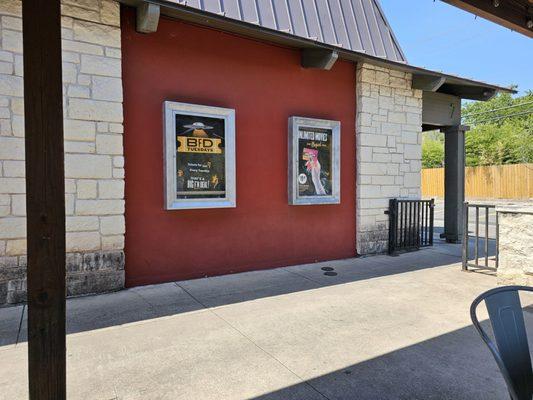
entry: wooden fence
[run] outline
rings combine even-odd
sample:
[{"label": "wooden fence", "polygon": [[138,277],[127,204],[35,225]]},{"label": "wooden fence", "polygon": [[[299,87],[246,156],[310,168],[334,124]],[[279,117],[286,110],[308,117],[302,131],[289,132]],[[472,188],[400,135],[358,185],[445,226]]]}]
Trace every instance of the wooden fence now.
[{"label": "wooden fence", "polygon": [[[488,198],[521,199],[533,198],[533,164],[515,164],[513,165],[483,166],[477,167],[467,167],[465,174],[465,197],[470,198]],[[432,197],[444,197],[444,168],[422,169],[422,192],[423,196]]]}]

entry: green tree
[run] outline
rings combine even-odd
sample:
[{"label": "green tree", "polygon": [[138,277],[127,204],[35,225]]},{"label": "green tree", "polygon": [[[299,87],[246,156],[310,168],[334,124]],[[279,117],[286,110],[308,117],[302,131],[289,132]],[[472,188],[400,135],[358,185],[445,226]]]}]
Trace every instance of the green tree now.
[{"label": "green tree", "polygon": [[[533,91],[529,91],[525,95],[514,97],[508,93],[503,93],[486,102],[467,102],[462,106],[463,123],[470,126],[471,130],[466,133],[465,141],[467,166],[492,165],[523,163],[533,163]],[[425,134],[422,150],[423,154],[422,164],[426,168],[430,168],[442,166],[442,162],[444,150],[442,137],[432,133]]]},{"label": "green tree", "polygon": [[429,138],[424,138],[422,146],[422,153],[423,155],[422,160],[422,164],[423,168],[438,168],[444,166],[444,147],[441,141]]}]

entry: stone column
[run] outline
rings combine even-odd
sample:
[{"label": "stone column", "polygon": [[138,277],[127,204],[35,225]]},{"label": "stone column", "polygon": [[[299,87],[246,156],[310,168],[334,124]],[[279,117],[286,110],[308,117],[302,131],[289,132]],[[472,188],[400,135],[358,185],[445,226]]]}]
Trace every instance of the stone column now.
[{"label": "stone column", "polygon": [[356,94],[357,98],[356,147],[357,168],[356,207],[356,246],[358,255],[387,252],[388,242],[388,216],[384,213],[388,208],[390,198],[412,198],[419,199],[421,194],[421,155],[422,133],[422,90],[412,89],[412,74],[367,64],[361,63],[357,65]]},{"label": "stone column", "polygon": [[444,129],[445,137],[445,198],[444,233],[440,236],[450,243],[458,243],[462,240],[463,212],[463,204],[465,200],[465,133],[470,127],[459,125]]},{"label": "stone column", "polygon": [[496,208],[499,225],[499,239],[498,243],[499,253],[499,263],[497,272],[498,284],[505,285],[533,285],[533,205],[508,205]]}]

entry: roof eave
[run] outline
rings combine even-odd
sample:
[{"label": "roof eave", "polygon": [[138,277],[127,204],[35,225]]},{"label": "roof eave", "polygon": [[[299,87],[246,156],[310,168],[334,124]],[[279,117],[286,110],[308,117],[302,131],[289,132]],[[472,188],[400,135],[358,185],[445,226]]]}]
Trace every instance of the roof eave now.
[{"label": "roof eave", "polygon": [[[419,89],[450,94],[466,99],[487,101],[498,92],[504,92],[517,93],[511,88],[495,85],[456,76],[378,57],[361,52],[349,50],[293,35],[288,33],[233,19],[176,3],[170,3],[166,0],[149,0],[149,3],[160,5],[161,15],[170,18],[183,20],[192,23],[241,35],[247,37],[266,41],[299,49],[315,48],[320,49],[325,49],[338,52],[339,58],[355,62],[364,62],[383,67],[411,73],[416,77],[427,79],[438,78],[442,81],[438,87],[419,87]],[[123,4],[135,7],[146,0],[119,0]]]}]

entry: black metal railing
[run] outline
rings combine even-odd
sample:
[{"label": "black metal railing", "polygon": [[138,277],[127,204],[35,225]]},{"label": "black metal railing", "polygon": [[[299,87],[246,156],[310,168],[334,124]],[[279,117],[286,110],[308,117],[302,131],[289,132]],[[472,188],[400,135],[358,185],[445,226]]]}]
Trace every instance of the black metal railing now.
[{"label": "black metal railing", "polygon": [[[472,204],[465,202],[463,206],[463,229],[462,252],[462,268],[465,272],[470,267],[480,269],[495,270],[498,268],[499,256],[498,252],[499,232],[498,215],[496,212],[494,217],[495,223],[495,229],[494,236],[495,244],[494,257],[491,257],[489,251],[489,244],[491,240],[489,232],[490,220],[490,210],[495,208],[495,204]],[[470,210],[474,210],[475,219],[474,220],[474,234],[470,235],[469,229],[470,219]],[[484,230],[482,238],[480,235],[480,210],[484,210],[484,222],[483,226]],[[471,256],[470,251],[470,239],[474,237],[473,250],[473,260],[468,260]],[[483,250],[480,255],[480,239],[482,239],[483,245]],[[488,264],[490,260],[492,265]],[[483,260],[481,263],[480,258]]]},{"label": "black metal railing", "polygon": [[389,240],[388,253],[393,254],[400,251],[410,251],[419,249],[419,248],[433,245],[434,211],[434,199],[426,200],[390,199],[388,212],[389,216]]}]

